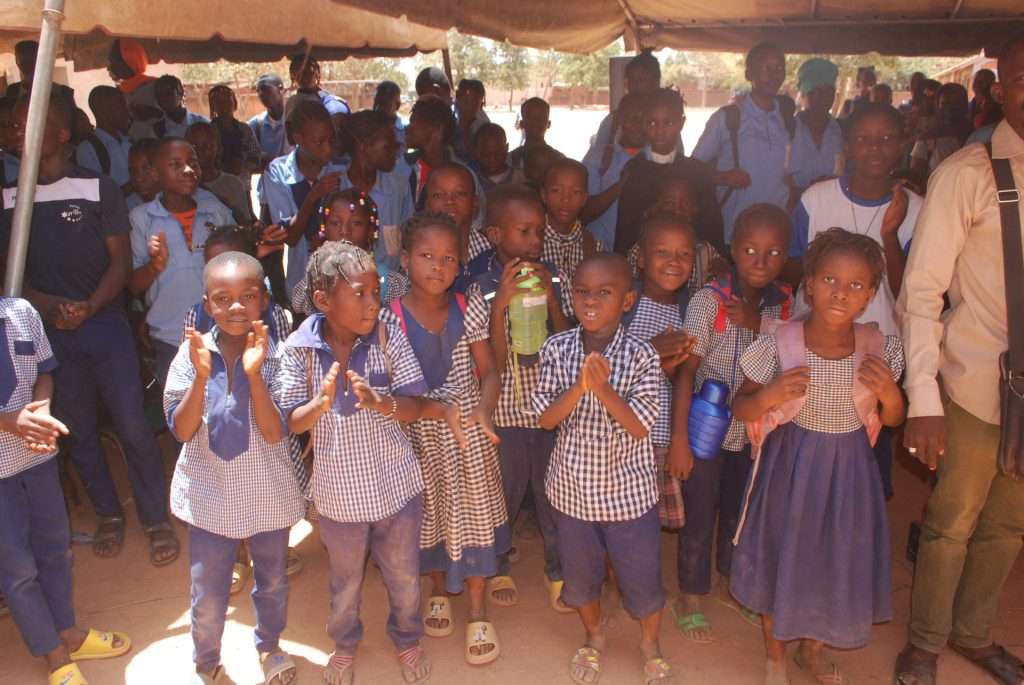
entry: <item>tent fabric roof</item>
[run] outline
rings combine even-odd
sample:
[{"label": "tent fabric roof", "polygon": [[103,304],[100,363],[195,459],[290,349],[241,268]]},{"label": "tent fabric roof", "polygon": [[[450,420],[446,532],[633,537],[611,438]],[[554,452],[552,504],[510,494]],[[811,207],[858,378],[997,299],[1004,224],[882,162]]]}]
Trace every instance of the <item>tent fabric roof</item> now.
[{"label": "tent fabric roof", "polygon": [[744,51],[760,40],[775,40],[789,52],[854,53],[876,51],[889,54],[916,55],[965,54],[999,46],[1014,33],[1024,30],[1024,3],[1019,0],[763,0],[564,0],[501,0],[333,0],[345,6],[361,8],[444,29],[455,28],[462,32],[526,46],[580,52],[596,51],[624,34],[628,45],[682,49]]},{"label": "tent fabric roof", "polygon": [[[277,0],[251,0],[233,5],[215,0],[126,0],[122,2],[99,2],[95,0],[67,0],[63,25],[65,58],[74,59],[77,70],[106,66],[111,36],[129,36],[142,39],[151,61],[206,62],[222,58],[234,61],[273,61],[313,46],[312,55],[325,59],[338,59],[353,55],[368,56],[400,56],[446,48],[446,32],[356,8],[347,8],[327,0],[302,0],[296,3]],[[10,52],[16,41],[38,35],[43,0],[6,0],[0,3],[0,52]]]}]

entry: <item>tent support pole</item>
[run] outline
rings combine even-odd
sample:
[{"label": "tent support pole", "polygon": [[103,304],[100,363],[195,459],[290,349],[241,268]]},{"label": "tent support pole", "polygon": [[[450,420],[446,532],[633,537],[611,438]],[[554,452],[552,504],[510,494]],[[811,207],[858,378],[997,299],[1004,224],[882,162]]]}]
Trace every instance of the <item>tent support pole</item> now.
[{"label": "tent support pole", "polygon": [[451,85],[453,97],[456,88],[456,84],[453,78],[451,62],[450,51],[447,47],[442,50],[443,69]]},{"label": "tent support pole", "polygon": [[46,0],[42,13],[42,24],[27,116],[25,133],[9,247],[4,286],[4,293],[8,296],[19,296],[22,288],[29,237],[30,226],[39,169],[42,144],[50,98],[53,70],[61,24],[64,18],[64,0]]}]

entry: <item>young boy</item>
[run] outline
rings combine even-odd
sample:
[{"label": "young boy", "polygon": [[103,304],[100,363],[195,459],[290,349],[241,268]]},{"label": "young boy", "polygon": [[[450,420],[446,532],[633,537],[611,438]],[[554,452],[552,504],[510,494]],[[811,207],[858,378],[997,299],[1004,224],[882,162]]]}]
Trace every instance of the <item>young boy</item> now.
[{"label": "young boy", "polygon": [[[629,61],[625,68],[625,89],[627,94],[635,93],[643,97],[649,96],[660,87],[661,73],[660,64],[650,49],[645,49]],[[593,136],[587,156],[600,155],[607,146],[616,142],[618,121],[614,111],[603,119],[596,134]],[[683,147],[681,136],[678,136],[677,149],[682,151]]]},{"label": "young boy", "polygon": [[475,136],[482,126],[490,121],[483,109],[486,98],[485,84],[476,79],[462,79],[458,84],[455,94],[455,115],[457,119],[457,125],[453,143],[455,153],[464,159],[470,159]]},{"label": "young boy", "polygon": [[210,192],[198,187],[200,167],[195,149],[185,140],[178,138],[164,138],[157,152],[157,169],[160,179],[161,192],[154,201],[135,208],[129,215],[131,223],[131,245],[133,270],[127,287],[135,296],[144,296],[148,310],[146,317],[156,354],[157,376],[161,383],[165,383],[171,362],[177,353],[181,337],[181,323],[186,312],[203,294],[202,272],[205,265],[202,251],[198,248],[204,245],[211,226],[233,223],[230,210]]},{"label": "young boy", "polygon": [[[790,221],[785,211],[773,205],[760,204],[749,207],[739,215],[731,247],[736,271],[704,287],[689,301],[684,328],[695,340],[692,353],[682,367],[674,385],[672,436],[669,451],[669,473],[684,480],[683,493],[686,504],[686,523],[679,536],[678,579],[681,596],[672,608],[678,628],[685,637],[700,644],[713,641],[712,627],[703,612],[703,598],[711,592],[711,553],[717,515],[718,519],[717,568],[720,575],[722,598],[737,609],[727,590],[733,549],[732,540],[740,515],[742,496],[751,467],[750,448],[742,422],[732,421],[717,458],[695,460],[688,443],[688,418],[693,395],[709,379],[725,383],[733,395],[744,379],[738,360],[770,320],[787,319],[793,302],[789,286],[777,281],[785,261],[790,238]],[[759,626],[757,617],[741,610],[747,620]]]},{"label": "young boy", "polygon": [[559,431],[544,488],[557,521],[557,533],[565,579],[560,600],[578,612],[586,632],[586,641],[571,659],[570,674],[575,683],[594,683],[599,675],[606,639],[602,624],[600,598],[606,575],[606,560],[610,562],[628,612],[640,621],[644,681],[672,681],[672,669],[661,655],[658,637],[665,596],[661,576],[657,469],[650,433],[659,415],[659,390],[663,377],[657,353],[651,345],[628,334],[620,324],[624,313],[632,308],[635,298],[628,265],[621,255],[604,253],[587,257],[580,266],[573,288],[573,305],[580,327],[551,337],[541,349],[541,376],[532,398],[542,428]]},{"label": "young boy", "polygon": [[128,163],[132,193],[125,198],[126,205],[129,211],[142,204],[151,202],[159,191],[159,176],[156,170],[156,153],[159,147],[160,140],[152,138],[145,138],[133,144],[129,152]]},{"label": "young boy", "polygon": [[289,528],[302,518],[305,507],[288,452],[284,422],[272,398],[277,382],[278,356],[266,324],[259,319],[269,301],[259,260],[239,252],[225,252],[210,260],[204,271],[203,307],[217,327],[204,335],[190,328],[172,363],[164,393],[164,409],[170,431],[184,445],[171,484],[171,511],[189,525],[192,592],[191,614],[196,674],[202,683],[213,683],[221,676],[220,651],[234,563],[242,540],[247,540],[255,575],[256,646],[266,682],[291,682],[296,676],[296,665],[278,646],[287,618],[288,583],[286,573]]},{"label": "young boy", "polygon": [[154,132],[158,138],[174,137],[183,138],[191,124],[199,122],[209,122],[209,119],[202,115],[187,110],[183,105],[184,91],[182,82],[175,76],[167,74],[157,78],[154,87],[155,97],[160,108],[164,114],[163,119],[157,121],[153,127]]},{"label": "young boy", "polygon": [[588,176],[586,168],[579,162],[568,158],[563,158],[551,163],[545,174],[541,194],[546,210],[546,223],[542,259],[564,272],[571,283],[577,267],[582,260],[600,250],[601,246],[590,232],[585,230],[579,218],[582,209],[588,198],[587,189]]},{"label": "young boy", "polygon": [[540,97],[532,97],[523,102],[520,109],[520,117],[516,126],[523,134],[523,143],[509,154],[509,162],[512,167],[525,170],[527,158],[534,149],[547,148],[553,150],[545,141],[546,132],[550,127],[550,105]]},{"label": "young boy", "polygon": [[477,130],[473,137],[473,163],[485,193],[502,184],[519,183],[526,181],[522,171],[511,166],[508,162],[508,143],[504,129],[499,125],[492,123],[486,123]]},{"label": "young boy", "polygon": [[[495,252],[486,258],[486,269],[467,290],[467,302],[476,301],[475,292],[483,295],[483,301],[490,303],[490,311],[480,314],[488,318],[491,340],[502,385],[494,420],[500,440],[499,461],[509,521],[515,521],[528,489],[532,492],[545,547],[545,575],[551,606],[557,611],[569,611],[557,601],[563,581],[554,521],[543,485],[554,440],[554,433],[540,428],[530,400],[540,372],[538,355],[519,355],[513,351],[508,312],[511,299],[530,278],[537,279],[536,287],[543,288],[546,303],[549,334],[567,329],[572,315],[571,303],[562,286],[567,283],[565,275],[554,266],[541,261],[545,234],[544,206],[536,193],[526,186],[509,185],[497,188],[488,198],[487,233]],[[488,593],[496,604],[509,607],[518,601],[518,591],[510,573],[511,563],[507,553],[499,556],[499,575],[489,581]]]},{"label": "young boy", "polygon": [[247,122],[261,148],[261,171],[265,170],[271,161],[287,153],[290,149],[285,126],[284,107],[284,87],[281,78],[276,74],[262,74],[255,83],[255,90],[265,111],[254,116]]},{"label": "young boy", "polygon": [[234,118],[239,106],[234,91],[226,85],[218,85],[211,88],[208,94],[208,100],[212,124],[216,127],[220,141],[220,166],[229,173],[248,181],[251,174],[261,172],[261,148],[252,130],[246,124]]},{"label": "young boy", "polygon": [[109,176],[124,190],[128,188],[130,179],[129,160],[131,141],[128,135],[132,120],[124,95],[117,88],[110,86],[97,86],[89,93],[89,105],[95,120],[95,130],[76,147],[75,162],[80,166]]},{"label": "young boy", "polygon": [[213,123],[200,122],[190,126],[185,138],[195,149],[200,168],[200,186],[212,193],[226,206],[231,210],[236,222],[242,225],[250,225],[254,221],[249,190],[241,177],[221,170],[219,161],[222,153],[220,132]]}]

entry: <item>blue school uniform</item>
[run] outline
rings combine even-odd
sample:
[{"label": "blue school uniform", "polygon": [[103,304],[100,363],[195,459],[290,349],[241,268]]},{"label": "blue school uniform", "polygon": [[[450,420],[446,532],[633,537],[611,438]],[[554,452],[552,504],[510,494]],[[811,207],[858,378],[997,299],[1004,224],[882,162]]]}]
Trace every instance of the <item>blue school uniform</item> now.
[{"label": "blue school uniform", "polygon": [[[369,193],[377,207],[380,221],[380,234],[374,250],[376,261],[387,266],[389,271],[400,267],[400,253],[401,239],[399,228],[404,221],[413,215],[415,209],[411,189],[408,183],[408,169],[397,165],[392,172],[377,172],[376,180]],[[342,189],[353,187],[347,174],[343,174],[340,179],[340,185]]]},{"label": "blue school uniform", "polygon": [[[307,180],[299,169],[297,159],[298,147],[286,155],[273,160],[262,177],[264,200],[269,207],[271,222],[284,226],[288,225],[296,215],[315,181],[330,173],[345,171],[346,167],[333,161],[325,165],[321,170],[317,179]],[[308,240],[319,231],[320,218],[318,210],[311,216],[310,221],[296,245],[287,247],[287,263],[286,284],[287,292],[292,292],[299,281],[304,277],[309,255]]]},{"label": "blue school uniform", "polygon": [[[624,167],[635,156],[620,145],[616,144],[613,149],[611,161],[606,171],[602,175],[601,168],[603,161],[603,148],[596,151],[597,155],[589,153],[584,158],[583,163],[588,172],[588,193],[592,196],[600,194],[619,181]],[[607,252],[614,249],[615,241],[615,232],[618,215],[618,199],[616,199],[601,216],[591,221],[586,227]]]},{"label": "blue school uniform", "polygon": [[826,126],[820,148],[816,143],[810,131],[800,116],[795,116],[795,129],[788,161],[788,170],[796,187],[802,189],[809,187],[815,181],[842,173],[841,163],[843,156],[844,138],[841,126],[834,118],[830,117]]},{"label": "blue school uniform", "polygon": [[191,111],[186,111],[185,117],[180,123],[174,121],[166,116],[156,122],[153,127],[154,132],[158,138],[177,137],[184,138],[190,126],[196,123],[210,123],[210,119],[205,116]]},{"label": "blue school uniform", "polygon": [[106,150],[109,163],[109,170],[104,170],[93,143],[88,140],[84,140],[77,146],[75,156],[76,161],[79,166],[110,176],[119,186],[123,186],[130,181],[128,158],[132,143],[128,136],[114,135],[100,128],[96,128],[93,133],[95,137]]},{"label": "blue school uniform", "polygon": [[3,162],[0,166],[0,187],[7,187],[16,185],[20,168],[20,159],[16,156],[6,151],[0,151],[0,162]]}]

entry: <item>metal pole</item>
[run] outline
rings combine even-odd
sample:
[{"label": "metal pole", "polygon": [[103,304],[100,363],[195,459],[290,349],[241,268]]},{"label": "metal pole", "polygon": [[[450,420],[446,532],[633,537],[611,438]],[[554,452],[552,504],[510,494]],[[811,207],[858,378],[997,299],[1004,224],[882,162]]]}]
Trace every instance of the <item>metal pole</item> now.
[{"label": "metal pole", "polygon": [[43,135],[45,128],[52,82],[52,75],[58,41],[60,37],[60,26],[64,18],[64,0],[45,0],[42,16],[41,32],[30,97],[13,218],[4,286],[4,293],[8,296],[19,296],[22,288],[33,207],[39,167]]}]

